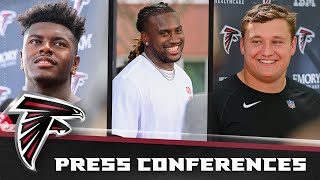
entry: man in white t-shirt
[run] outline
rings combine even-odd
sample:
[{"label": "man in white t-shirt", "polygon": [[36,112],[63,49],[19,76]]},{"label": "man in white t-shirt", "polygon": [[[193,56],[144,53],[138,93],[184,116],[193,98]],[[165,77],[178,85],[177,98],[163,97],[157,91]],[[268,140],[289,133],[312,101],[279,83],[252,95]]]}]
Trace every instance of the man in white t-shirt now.
[{"label": "man in white t-shirt", "polygon": [[112,134],[123,137],[169,139],[181,139],[181,134],[184,123],[184,119],[185,109],[188,102],[193,96],[192,82],[189,77],[182,68],[175,64],[181,57],[184,44],[184,35],[180,21],[175,11],[168,4],[160,2],[158,4],[147,6],[140,10],[136,26],[141,35],[134,50],[130,52],[129,59],[131,62],[117,75],[113,81],[112,114]]}]

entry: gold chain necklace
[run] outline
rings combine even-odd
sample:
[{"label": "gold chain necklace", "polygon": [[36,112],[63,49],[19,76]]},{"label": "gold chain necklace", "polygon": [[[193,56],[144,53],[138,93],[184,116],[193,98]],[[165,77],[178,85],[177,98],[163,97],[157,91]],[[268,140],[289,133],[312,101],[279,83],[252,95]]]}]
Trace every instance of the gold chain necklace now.
[{"label": "gold chain necklace", "polygon": [[172,71],[165,70],[153,63],[143,51],[142,56],[144,56],[148,61],[152,62],[151,63],[162,75],[164,77],[169,81],[172,81],[174,79],[175,75],[175,71],[174,67]]}]

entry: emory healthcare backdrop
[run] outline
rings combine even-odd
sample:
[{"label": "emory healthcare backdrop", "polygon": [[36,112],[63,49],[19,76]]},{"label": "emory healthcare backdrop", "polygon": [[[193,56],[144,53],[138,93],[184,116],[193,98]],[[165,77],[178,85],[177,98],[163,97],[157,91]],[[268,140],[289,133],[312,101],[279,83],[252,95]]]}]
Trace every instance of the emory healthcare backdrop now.
[{"label": "emory healthcare backdrop", "polygon": [[[78,52],[81,58],[80,66],[76,75],[73,76],[72,83],[72,91],[77,95],[82,98],[86,107],[88,115],[91,121],[84,124],[88,127],[95,127],[106,128],[106,114],[101,118],[101,111],[106,112],[107,105],[107,79],[108,57],[108,1],[104,0],[68,0],[69,5],[77,10],[79,15],[86,18],[86,32],[81,38],[79,43]],[[19,24],[16,19],[18,15],[24,12],[35,4],[51,2],[60,2],[57,0],[2,0],[0,3],[0,86],[0,105],[6,98],[14,98],[20,94],[23,89],[24,83],[24,75],[20,68],[20,51],[22,47],[23,36],[21,34],[21,29]],[[97,113],[99,117],[95,117]]]}]

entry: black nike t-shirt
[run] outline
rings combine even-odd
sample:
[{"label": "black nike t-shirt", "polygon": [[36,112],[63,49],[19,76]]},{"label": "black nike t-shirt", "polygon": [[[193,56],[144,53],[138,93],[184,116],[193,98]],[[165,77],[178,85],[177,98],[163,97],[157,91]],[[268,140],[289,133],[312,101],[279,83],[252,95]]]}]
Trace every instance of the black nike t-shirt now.
[{"label": "black nike t-shirt", "polygon": [[253,89],[241,82],[237,75],[233,75],[218,84],[210,98],[213,98],[213,119],[209,119],[209,133],[214,134],[251,136],[272,137],[286,137],[293,131],[309,121],[316,120],[320,115],[320,94],[314,90],[303,85],[291,79],[287,78],[286,86],[282,92],[273,94],[260,92]]}]

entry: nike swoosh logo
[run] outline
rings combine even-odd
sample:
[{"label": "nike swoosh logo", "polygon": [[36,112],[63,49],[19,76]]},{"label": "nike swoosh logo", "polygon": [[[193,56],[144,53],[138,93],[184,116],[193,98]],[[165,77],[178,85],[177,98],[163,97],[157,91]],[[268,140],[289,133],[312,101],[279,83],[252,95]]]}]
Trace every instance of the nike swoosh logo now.
[{"label": "nike swoosh logo", "polygon": [[244,101],[243,106],[245,108],[249,108],[261,102],[262,101],[258,101],[247,105]]}]

